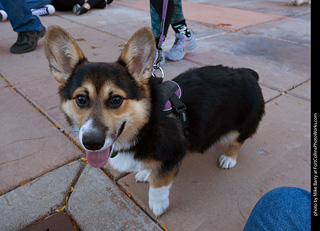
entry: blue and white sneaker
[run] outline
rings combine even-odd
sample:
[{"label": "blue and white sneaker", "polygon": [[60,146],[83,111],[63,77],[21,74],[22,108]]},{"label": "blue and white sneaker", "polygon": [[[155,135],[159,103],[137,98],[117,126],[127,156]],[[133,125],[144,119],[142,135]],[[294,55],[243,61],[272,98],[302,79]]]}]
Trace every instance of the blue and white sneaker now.
[{"label": "blue and white sneaker", "polygon": [[6,21],[8,17],[6,12],[4,10],[0,10],[0,21]]},{"label": "blue and white sneaker", "polygon": [[35,15],[40,16],[51,15],[55,13],[55,9],[53,5],[48,4],[44,6],[45,7],[31,9],[32,14]]},{"label": "blue and white sneaker", "polygon": [[191,31],[191,36],[188,38],[186,35],[178,33],[175,34],[175,41],[171,49],[167,53],[165,57],[169,60],[174,61],[178,61],[184,58],[185,54],[189,51],[190,51],[194,50],[197,46],[197,43],[194,35]]}]

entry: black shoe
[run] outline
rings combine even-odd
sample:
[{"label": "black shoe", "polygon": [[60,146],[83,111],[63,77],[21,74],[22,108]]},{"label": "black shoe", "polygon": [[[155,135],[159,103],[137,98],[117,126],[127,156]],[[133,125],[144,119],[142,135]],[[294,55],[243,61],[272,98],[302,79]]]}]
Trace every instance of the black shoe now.
[{"label": "black shoe", "polygon": [[88,9],[84,8],[86,7],[81,6],[78,4],[76,4],[73,8],[73,13],[77,15],[78,15],[88,12]]},{"label": "black shoe", "polygon": [[106,1],[108,5],[112,3],[114,1],[112,0],[108,0]]},{"label": "black shoe", "polygon": [[37,47],[37,43],[40,38],[44,37],[44,36],[46,32],[46,27],[45,29],[44,25],[40,31],[32,31],[22,32],[18,32],[18,38],[15,44],[14,43],[10,49],[10,52],[14,54],[20,54],[32,51],[33,50]]}]

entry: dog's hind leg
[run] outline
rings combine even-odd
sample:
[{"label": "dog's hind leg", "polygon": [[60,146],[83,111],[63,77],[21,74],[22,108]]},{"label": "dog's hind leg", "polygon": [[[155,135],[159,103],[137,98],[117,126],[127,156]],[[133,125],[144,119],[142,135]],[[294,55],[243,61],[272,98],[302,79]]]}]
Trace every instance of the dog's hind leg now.
[{"label": "dog's hind leg", "polygon": [[233,141],[235,142],[230,143],[228,148],[226,152],[226,154],[222,154],[219,159],[219,167],[223,169],[228,169],[232,168],[236,165],[237,161],[237,158],[239,150],[241,147],[243,143],[244,142]]}]

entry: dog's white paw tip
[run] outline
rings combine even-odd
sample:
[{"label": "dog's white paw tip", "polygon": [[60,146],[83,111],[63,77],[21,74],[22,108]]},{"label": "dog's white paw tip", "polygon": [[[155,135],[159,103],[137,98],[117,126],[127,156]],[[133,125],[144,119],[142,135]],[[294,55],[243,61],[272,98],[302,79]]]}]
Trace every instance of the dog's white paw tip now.
[{"label": "dog's white paw tip", "polygon": [[169,200],[164,200],[166,201],[160,201],[162,202],[156,201],[149,201],[149,206],[152,211],[156,217],[158,217],[163,214],[165,210],[169,207]]},{"label": "dog's white paw tip", "polygon": [[155,188],[151,187],[149,189],[149,206],[152,211],[156,217],[158,217],[163,214],[165,210],[169,207],[169,191],[171,187],[172,183],[171,182],[168,186],[164,186],[159,188]]},{"label": "dog's white paw tip", "polygon": [[146,169],[139,171],[135,176],[136,182],[148,182],[148,179],[151,173],[151,170],[147,169]]},{"label": "dog's white paw tip", "polygon": [[233,159],[223,154],[222,154],[219,159],[219,167],[223,169],[228,169],[233,168],[236,164],[237,163],[236,160]]}]

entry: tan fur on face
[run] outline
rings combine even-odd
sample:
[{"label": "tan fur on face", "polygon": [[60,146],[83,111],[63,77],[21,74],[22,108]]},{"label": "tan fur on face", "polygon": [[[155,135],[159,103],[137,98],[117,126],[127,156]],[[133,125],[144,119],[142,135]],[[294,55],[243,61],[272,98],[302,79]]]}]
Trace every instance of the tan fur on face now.
[{"label": "tan fur on face", "polygon": [[[151,106],[150,99],[147,97],[141,100],[127,99],[126,100],[127,96],[123,90],[118,88],[112,84],[106,83],[102,88],[102,92],[100,95],[106,99],[109,97],[109,93],[112,89],[113,95],[120,95],[125,99],[120,107],[116,109],[111,109],[106,108],[103,112],[103,116],[102,120],[107,122],[109,124],[116,124],[118,129],[124,121],[126,121],[125,128],[121,135],[118,138],[116,142],[126,146],[135,142],[138,134],[141,128],[146,124],[149,119],[149,115],[151,110]],[[108,92],[108,94],[105,93]]]},{"label": "tan fur on face", "polygon": [[[80,87],[74,91],[73,98],[80,94],[86,95],[89,92],[90,106],[87,108],[81,109],[76,103],[75,99],[66,101],[62,103],[62,110],[69,116],[76,126],[80,127],[87,121],[94,116],[100,123],[105,125],[108,129],[106,136],[115,139],[121,125],[126,121],[125,128],[122,133],[117,139],[117,143],[127,145],[134,143],[137,136],[140,130],[148,121],[151,108],[150,99],[135,100],[126,98],[128,97],[125,92],[110,81],[107,81],[101,88],[99,92],[97,92],[95,86],[90,82],[86,82]],[[122,105],[118,108],[115,109],[107,107],[106,103],[111,95],[119,95],[124,98]]]},{"label": "tan fur on face", "polygon": [[61,103],[61,109],[70,119],[73,125],[78,127],[79,128],[86,122],[89,117],[91,110],[87,109],[80,109],[76,102],[75,97],[80,94],[84,95],[88,94],[86,92],[90,93],[89,94],[89,98],[92,99],[96,99],[97,95],[96,90],[93,84],[89,82],[85,82],[82,86],[75,90],[72,96],[73,99]]},{"label": "tan fur on face", "polygon": [[85,95],[86,95],[86,92],[90,93],[89,94],[90,99],[95,99],[97,96],[96,88],[95,88],[94,84],[88,81],[88,82],[83,83],[82,86],[75,90],[73,94],[72,98],[74,98],[78,95],[80,94]]},{"label": "tan fur on face", "polygon": [[[128,147],[134,143],[140,130],[147,122],[149,118],[151,107],[148,82],[152,72],[153,62],[155,58],[155,40],[151,29],[147,28],[142,28],[135,33],[129,40],[116,63],[107,65],[116,65],[125,66],[127,70],[141,91],[142,99],[139,100],[129,99],[125,92],[114,84],[107,80],[98,92],[95,87],[95,83],[90,82],[90,76],[86,77],[87,81],[83,82],[82,86],[75,90],[71,100],[62,100],[61,108],[68,117],[72,125],[77,127],[78,129],[91,118],[98,119],[100,124],[104,125],[107,131],[106,136],[110,138],[117,138],[116,145]],[[61,85],[59,88],[62,92],[73,72],[80,69],[89,63],[79,47],[68,33],[58,26],[53,26],[48,29],[45,42],[45,50],[46,54],[52,74]],[[112,91],[112,95],[121,95],[124,99],[123,104],[118,108],[109,108],[105,105]],[[88,107],[84,108],[80,108],[77,104],[75,98],[79,94],[87,95],[86,91],[89,92],[90,103]],[[125,121],[125,127],[121,135],[117,137],[119,129]]]}]

